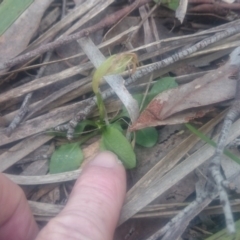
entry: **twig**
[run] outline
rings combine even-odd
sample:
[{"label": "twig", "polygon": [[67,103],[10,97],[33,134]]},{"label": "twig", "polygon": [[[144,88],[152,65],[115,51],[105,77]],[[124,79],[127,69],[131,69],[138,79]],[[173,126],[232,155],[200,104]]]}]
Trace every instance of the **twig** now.
[{"label": "twig", "polygon": [[3,69],[12,67],[20,63],[21,63],[25,62],[33,57],[37,56],[46,52],[49,51],[53,50],[63,45],[67,44],[90,34],[97,31],[98,30],[112,25],[116,22],[118,21],[124,16],[132,11],[136,8],[141,6],[151,1],[152,0],[138,0],[136,1],[130,5],[116,12],[111,15],[104,18],[103,20],[96,24],[88,28],[86,28],[76,33],[58,39],[53,42],[49,43],[46,44],[41,46],[36,49],[25,54],[23,54],[13,59],[8,60],[2,63],[0,63],[0,70],[4,70]]},{"label": "twig", "polygon": [[66,124],[59,126],[56,127],[55,130],[60,131],[66,131],[67,129],[67,138],[70,139],[71,139],[74,133],[74,131],[78,123],[85,119],[89,114],[93,110],[97,103],[97,101],[96,97],[92,97],[94,98],[87,99],[87,107],[86,107],[82,110],[77,113],[71,121],[67,124]]},{"label": "twig", "polygon": [[126,80],[126,84],[129,84],[144,76],[153,72],[153,71],[161,69],[187,57],[196,52],[207,47],[208,46],[225,38],[233,35],[240,32],[240,25],[239,25],[232,27],[222,31],[222,32],[217,33],[214,35],[205,39],[186,49],[178,51],[178,52],[172,55],[161,61],[152,64],[142,68],[138,69],[131,77]]},{"label": "twig", "polygon": [[20,123],[27,113],[29,109],[28,107],[29,107],[31,96],[32,98],[32,93],[28,93],[24,99],[24,100],[19,110],[19,111],[13,120],[10,124],[5,130],[5,134],[9,137],[10,137],[13,131]]},{"label": "twig", "polygon": [[161,240],[178,239],[182,234],[185,229],[191,220],[205,208],[217,195],[217,191],[212,191],[212,195],[206,194],[199,197],[194,201],[192,202],[178,214],[162,228],[156,232],[150,237],[146,240],[156,240],[160,237],[163,236]]},{"label": "twig", "polygon": [[[22,121],[28,112],[29,110],[29,105],[32,97],[32,93],[28,93],[24,99],[24,100],[19,110],[19,111],[10,124],[6,129],[5,131],[6,135],[10,137],[13,131]],[[35,78],[36,79],[41,78],[45,70],[47,65],[43,65],[39,70]],[[48,52],[43,62],[48,62],[50,59],[52,55],[52,51],[50,52]]]}]

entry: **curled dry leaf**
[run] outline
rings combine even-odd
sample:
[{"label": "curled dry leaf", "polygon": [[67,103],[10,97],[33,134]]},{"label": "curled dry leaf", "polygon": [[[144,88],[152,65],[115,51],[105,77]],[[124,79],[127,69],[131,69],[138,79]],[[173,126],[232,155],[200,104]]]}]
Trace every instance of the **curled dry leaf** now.
[{"label": "curled dry leaf", "polygon": [[202,111],[202,107],[206,108],[207,107],[233,98],[235,94],[236,84],[235,76],[240,67],[240,47],[237,47],[230,55],[229,61],[223,66],[189,83],[173,89],[170,89],[156,96],[150,103],[142,113],[136,122],[131,126],[131,130],[137,130],[149,126],[163,125],[163,119],[165,124],[173,124],[172,121],[178,117],[179,112],[185,116],[178,119],[177,123],[183,123],[191,120],[194,116],[191,111],[195,111],[195,118],[203,116],[206,110]]},{"label": "curled dry leaf", "polygon": [[134,131],[149,127],[159,126],[168,125],[173,125],[177,124],[186,123],[194,119],[203,117],[205,114],[215,109],[212,106],[211,108],[207,107],[200,107],[202,108],[192,109],[187,111],[181,112],[164,120],[160,120],[150,112],[147,111],[142,113],[136,123],[135,123],[131,126],[130,131]]}]

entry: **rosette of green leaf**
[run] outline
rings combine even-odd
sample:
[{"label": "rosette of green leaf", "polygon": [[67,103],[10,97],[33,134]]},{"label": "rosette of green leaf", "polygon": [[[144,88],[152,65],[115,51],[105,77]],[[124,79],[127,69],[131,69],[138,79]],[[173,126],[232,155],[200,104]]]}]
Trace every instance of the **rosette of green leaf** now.
[{"label": "rosette of green leaf", "polygon": [[125,168],[130,169],[134,168],[136,165],[136,157],[133,149],[131,145],[121,131],[115,127],[111,125],[107,125],[102,134],[101,144],[101,148],[107,150],[111,151],[117,155],[118,157],[122,162],[125,167]]}]

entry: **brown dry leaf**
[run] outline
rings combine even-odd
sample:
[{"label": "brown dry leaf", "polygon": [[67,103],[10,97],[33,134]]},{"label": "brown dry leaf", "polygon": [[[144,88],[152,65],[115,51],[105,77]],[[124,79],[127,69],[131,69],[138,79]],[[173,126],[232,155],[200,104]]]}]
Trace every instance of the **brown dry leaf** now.
[{"label": "brown dry leaf", "polygon": [[53,190],[57,185],[58,184],[47,184],[49,185],[44,185],[42,186],[38,189],[32,194],[31,199],[33,201],[37,201],[46,194]]},{"label": "brown dry leaf", "polygon": [[35,0],[21,15],[11,26],[0,38],[0,59],[5,61],[16,56],[24,50],[28,46],[29,42],[35,33],[39,26],[42,17],[45,11],[54,0]]},{"label": "brown dry leaf", "polygon": [[[240,47],[237,47],[230,55],[229,61],[223,66],[187,84],[185,84],[174,89],[170,89],[156,96],[142,113],[136,122],[132,125],[131,130],[137,130],[147,126],[153,126],[162,125],[162,120],[166,124],[173,124],[167,119],[172,115],[171,122],[174,117],[173,115],[177,113],[185,114],[181,112],[195,108],[195,118],[203,116],[204,111],[202,111],[202,107],[210,106],[217,103],[232,99],[235,95],[236,81],[234,77],[239,70],[240,64]],[[186,122],[186,119],[191,120],[194,116],[194,115],[186,115],[182,119],[182,123]],[[181,123],[180,117],[176,123]]]},{"label": "brown dry leaf", "polygon": [[164,120],[160,120],[154,115],[150,113],[152,112],[146,111],[145,111],[141,114],[136,123],[135,123],[131,126],[130,131],[134,131],[148,127],[160,126],[165,125],[172,125],[186,123],[194,119],[202,117],[207,113],[214,110],[214,108],[210,107],[200,107],[202,108],[193,109],[183,112],[181,112]]},{"label": "brown dry leaf", "polygon": [[52,190],[42,197],[41,198],[41,202],[52,204],[54,204],[58,201],[60,200],[60,187],[58,186],[56,187]]}]

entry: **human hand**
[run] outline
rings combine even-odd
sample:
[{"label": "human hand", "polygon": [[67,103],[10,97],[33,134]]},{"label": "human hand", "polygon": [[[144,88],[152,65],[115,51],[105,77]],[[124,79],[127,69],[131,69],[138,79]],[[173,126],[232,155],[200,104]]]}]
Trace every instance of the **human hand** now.
[{"label": "human hand", "polygon": [[76,182],[66,206],[60,214],[54,218],[39,232],[37,225],[32,215],[25,197],[21,189],[2,174],[0,176],[0,239],[3,240],[60,240],[64,239],[93,240],[109,240],[113,239],[113,235],[115,230],[125,195],[126,187],[126,179],[124,167],[118,161],[115,155],[109,152],[103,152],[94,158],[83,170],[82,174]]}]

